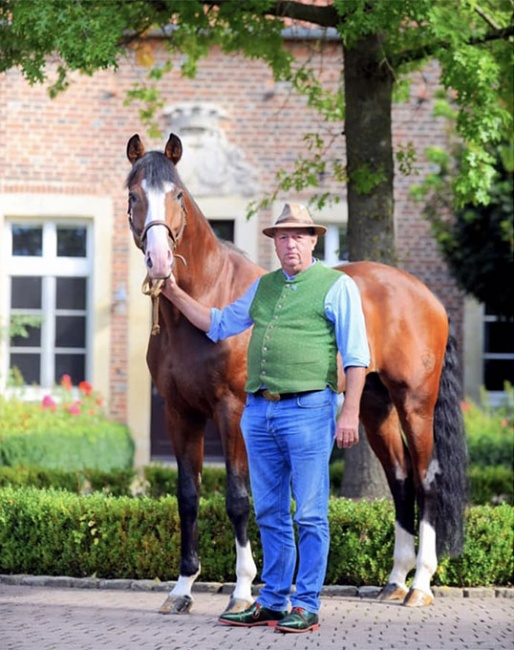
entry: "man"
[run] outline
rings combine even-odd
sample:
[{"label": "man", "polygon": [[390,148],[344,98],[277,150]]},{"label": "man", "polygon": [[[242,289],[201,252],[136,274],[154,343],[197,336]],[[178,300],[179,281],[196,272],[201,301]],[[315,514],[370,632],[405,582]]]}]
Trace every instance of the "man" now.
[{"label": "man", "polygon": [[[264,275],[251,285],[242,297],[221,310],[201,305],[182,290],[171,276],[165,293],[190,321],[215,341],[237,334],[254,325],[248,350],[247,402],[240,422],[248,456],[253,501],[263,549],[262,588],[256,602],[243,612],[222,614],[218,622],[238,626],[273,625],[280,632],[298,633],[318,629],[319,623],[320,593],[323,585],[329,548],[328,502],[329,496],[329,462],[335,438],[338,447],[350,447],[358,442],[359,406],[369,360],[369,350],[359,291],[350,276],[324,266],[312,257],[318,236],[326,233],[326,228],[313,222],[306,208],[298,204],[286,204],[274,226],[264,229],[262,233],[273,238],[281,269]],[[345,400],[337,420],[337,350],[341,353],[346,379]],[[295,523],[298,530],[298,558],[294,534]],[[291,496],[295,502],[294,524],[291,513]],[[296,567],[296,590],[291,592]]]}]

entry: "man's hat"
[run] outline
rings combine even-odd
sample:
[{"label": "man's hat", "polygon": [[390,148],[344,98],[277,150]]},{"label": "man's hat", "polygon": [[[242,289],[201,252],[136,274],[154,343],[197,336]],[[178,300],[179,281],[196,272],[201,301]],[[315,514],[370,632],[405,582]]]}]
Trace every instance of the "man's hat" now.
[{"label": "man's hat", "polygon": [[316,235],[324,235],[327,230],[325,226],[319,225],[314,223],[306,207],[300,204],[292,204],[286,203],[281,213],[273,226],[265,228],[262,232],[269,237],[274,237],[275,232],[280,229],[310,228],[314,230]]}]

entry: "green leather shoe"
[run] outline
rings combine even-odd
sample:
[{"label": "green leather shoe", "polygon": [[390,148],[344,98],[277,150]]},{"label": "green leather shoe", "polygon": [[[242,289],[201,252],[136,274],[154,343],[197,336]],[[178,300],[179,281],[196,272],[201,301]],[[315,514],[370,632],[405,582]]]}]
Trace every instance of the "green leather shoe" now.
[{"label": "green leather shoe", "polygon": [[319,620],[318,615],[309,612],[303,608],[294,606],[290,613],[277,624],[275,630],[276,632],[291,633],[302,633],[310,631],[316,631],[319,627]]},{"label": "green leather shoe", "polygon": [[239,612],[228,612],[223,614],[218,618],[218,622],[226,625],[250,627],[257,626],[273,626],[286,617],[288,611],[280,611],[272,610],[262,606],[258,602],[254,602],[250,607],[243,611]]}]

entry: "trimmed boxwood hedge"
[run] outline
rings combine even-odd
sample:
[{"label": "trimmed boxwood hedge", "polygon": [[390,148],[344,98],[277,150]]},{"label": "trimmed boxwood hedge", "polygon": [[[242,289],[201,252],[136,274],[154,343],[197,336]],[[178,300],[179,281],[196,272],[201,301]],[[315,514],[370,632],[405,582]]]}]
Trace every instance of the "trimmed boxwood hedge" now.
[{"label": "trimmed boxwood hedge", "polygon": [[[180,525],[176,497],[150,498],[114,497],[99,493],[81,496],[62,490],[6,487],[0,490],[0,572],[10,574],[68,575],[74,577],[88,577],[174,580],[178,577],[180,556]],[[394,526],[392,501],[357,502],[340,498],[331,498],[329,506],[331,533],[331,547],[325,584],[379,585],[385,582],[392,565]],[[440,585],[464,587],[512,584],[514,571],[513,544],[513,508],[506,504],[494,507],[488,506],[470,507],[466,513],[466,541],[463,555],[458,558],[442,558],[433,582]],[[234,582],[235,551],[233,533],[225,512],[224,496],[217,495],[200,502],[199,534],[203,581]],[[255,521],[251,518],[249,533],[257,564],[261,566],[260,544]]]}]

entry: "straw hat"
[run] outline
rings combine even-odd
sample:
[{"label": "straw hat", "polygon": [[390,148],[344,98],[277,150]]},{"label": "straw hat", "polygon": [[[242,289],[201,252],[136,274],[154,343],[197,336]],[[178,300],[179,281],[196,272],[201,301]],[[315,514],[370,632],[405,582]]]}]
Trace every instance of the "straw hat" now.
[{"label": "straw hat", "polygon": [[280,229],[310,228],[314,230],[316,235],[324,235],[327,230],[325,226],[319,225],[314,223],[306,207],[300,204],[292,204],[286,203],[281,213],[273,226],[263,229],[263,234],[269,237],[274,237],[275,232]]}]

